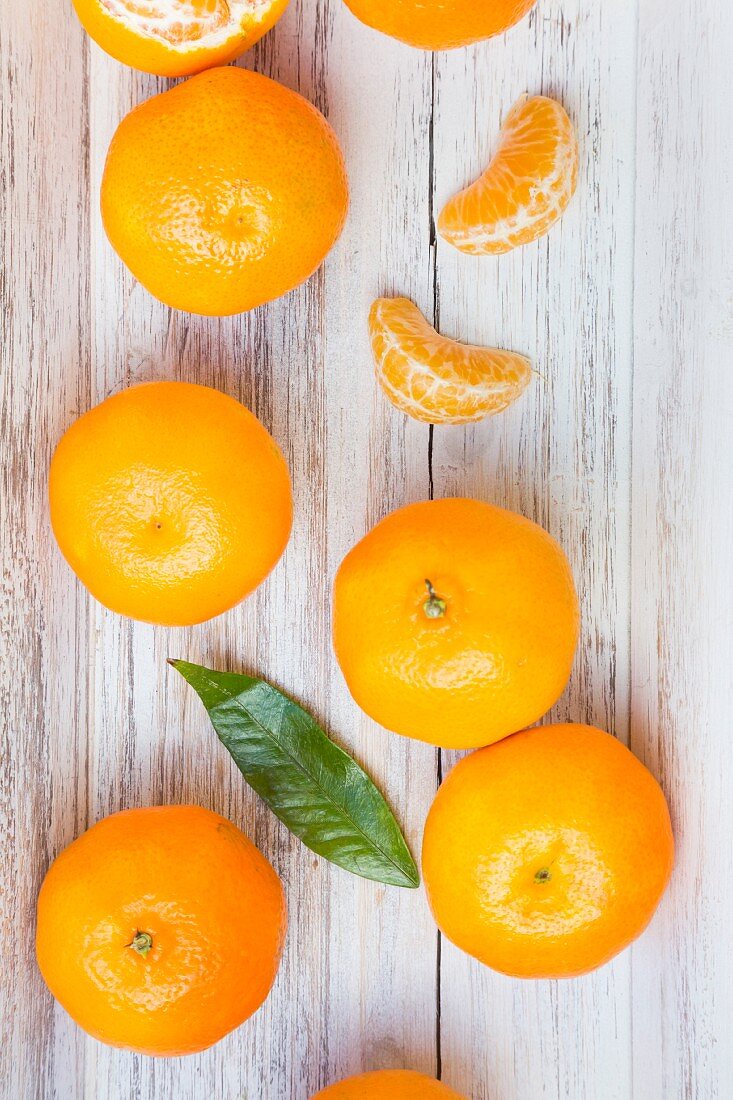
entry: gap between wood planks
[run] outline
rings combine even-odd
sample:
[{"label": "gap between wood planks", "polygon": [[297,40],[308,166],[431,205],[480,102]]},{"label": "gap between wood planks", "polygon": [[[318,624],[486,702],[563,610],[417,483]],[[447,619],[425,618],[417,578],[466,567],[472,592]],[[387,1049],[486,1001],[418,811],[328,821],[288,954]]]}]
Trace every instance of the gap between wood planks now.
[{"label": "gap between wood planks", "polygon": [[[432,322],[437,331],[439,327],[439,294],[437,276],[437,238],[435,212],[435,188],[436,184],[434,146],[434,123],[435,119],[437,62],[436,54],[432,52],[431,59],[430,112],[429,135],[429,234],[430,278],[432,282]],[[436,924],[436,1030],[435,1035],[436,1057],[436,1077],[442,1080],[441,987],[442,933]],[[434,438],[434,424],[429,424],[428,429],[428,443],[427,452],[429,499],[434,500],[433,454]],[[436,788],[441,786],[443,775],[442,748],[436,747]]]}]

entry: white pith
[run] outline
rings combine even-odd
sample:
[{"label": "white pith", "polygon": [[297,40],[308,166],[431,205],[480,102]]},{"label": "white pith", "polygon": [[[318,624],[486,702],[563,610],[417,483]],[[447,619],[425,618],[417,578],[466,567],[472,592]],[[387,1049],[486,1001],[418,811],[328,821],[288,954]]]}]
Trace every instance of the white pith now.
[{"label": "white pith", "polygon": [[162,43],[173,50],[183,53],[203,47],[214,48],[225,43],[241,30],[243,25],[255,23],[265,16],[272,5],[272,0],[211,0],[210,11],[198,13],[190,0],[101,0],[102,7],[112,17],[128,28]]},{"label": "white pith", "polygon": [[[424,422],[463,423],[479,420],[499,412],[509,406],[527,386],[531,377],[531,366],[526,358],[515,353],[460,343],[438,334],[414,305],[404,303],[399,316],[395,316],[393,300],[374,304],[372,346],[378,380],[393,403],[413,417]],[[394,384],[392,374],[408,376],[407,388]],[[457,412],[440,414],[440,405],[456,404]],[[436,369],[434,358],[441,365]],[[458,360],[454,368],[450,362]]]}]

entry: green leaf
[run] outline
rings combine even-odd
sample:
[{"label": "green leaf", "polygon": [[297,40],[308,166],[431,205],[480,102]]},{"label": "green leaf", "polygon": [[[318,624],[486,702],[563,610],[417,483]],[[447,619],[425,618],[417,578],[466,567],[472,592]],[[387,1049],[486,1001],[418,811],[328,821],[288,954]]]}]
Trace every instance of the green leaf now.
[{"label": "green leaf", "polygon": [[385,800],[361,767],[329,738],[308,713],[268,682],[242,674],[218,672],[181,660],[168,661],[188,681],[202,699],[219,739],[231,754],[244,777],[278,817],[309,848],[326,859],[362,877],[397,886],[415,888],[420,884],[417,868],[398,825]]}]

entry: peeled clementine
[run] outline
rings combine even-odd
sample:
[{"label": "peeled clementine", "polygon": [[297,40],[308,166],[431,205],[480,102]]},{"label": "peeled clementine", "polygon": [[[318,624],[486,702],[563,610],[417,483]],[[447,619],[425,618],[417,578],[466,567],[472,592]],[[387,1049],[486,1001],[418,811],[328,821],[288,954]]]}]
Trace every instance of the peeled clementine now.
[{"label": "peeled clementine", "polygon": [[519,515],[475,500],[458,498],[418,503],[399,509],[380,522],[347,554],[336,575],[333,602],[333,625],[335,653],[353,698],[368,715],[389,730],[448,748],[466,748],[489,744],[537,720],[555,703],[567,683],[578,637],[579,609],[569,565],[561,548],[545,530]]},{"label": "peeled clementine", "polygon": [[73,0],[80,21],[90,35],[106,52],[123,63],[144,71],[167,77],[185,76],[209,67],[228,63],[251,46],[275,24],[287,6],[288,0]]},{"label": "peeled clementine", "polygon": [[318,1092],[311,1100],[383,1100],[465,1100],[461,1095],[435,1079],[414,1071],[400,1070],[384,1070],[354,1076],[334,1084]]},{"label": "peeled clementine", "polygon": [[600,967],[638,937],[652,918],[668,882],[673,864],[673,840],[668,809],[663,793],[651,773],[618,740],[593,727],[568,724],[530,729],[461,759],[440,787],[425,824],[422,859],[424,879],[432,911],[442,932],[460,948],[495,970],[517,977],[554,978],[574,976]]},{"label": "peeled clementine", "polygon": [[66,848],[50,866],[39,895],[36,945],[39,968],[50,990],[80,1027],[102,1042],[152,1055],[172,1056],[203,1051],[245,1021],[266,999],[278,970],[286,927],[286,908],[281,882],[269,863],[241,831],[223,817],[197,806],[167,806],[124,811],[101,820]]},{"label": "peeled clementine", "polygon": [[517,353],[465,344],[439,335],[410,300],[403,298],[380,298],[372,304],[369,319],[369,330],[378,381],[388,398],[396,408],[417,420],[437,424],[459,424],[472,422],[503,411],[521,395],[531,381],[532,369],[527,358]]},{"label": "peeled clementine", "polygon": [[489,165],[480,178],[449,200],[441,211],[438,221],[438,231],[445,240],[459,250],[471,254],[500,254],[535,240],[545,234],[560,217],[568,205],[577,185],[579,158],[577,136],[563,105],[545,96],[523,97],[513,107],[503,125],[497,149]]},{"label": "peeled clementine", "polygon": [[413,46],[428,50],[441,50],[461,47],[502,33],[520,20],[534,7],[536,0],[345,0],[348,7],[364,24]]},{"label": "peeled clementine", "polygon": [[49,489],[52,526],[62,552],[87,589],[106,607],[133,618],[168,625],[188,625],[209,619],[233,607],[261,583],[282,555],[293,522],[290,478],[280,449],[259,421],[238,401],[212,388],[180,382],[155,382],[131,387],[103,401],[74,422],[59,442],[51,463]]},{"label": "peeled clementine", "polygon": [[110,242],[132,273],[153,295],[172,308],[218,317],[242,312],[285,294],[308,278],[318,268],[341,232],[348,205],[348,188],[343,158],[336,136],[321,113],[298,94],[257,73],[230,67],[209,70],[139,105],[122,120],[111,142],[104,170],[101,193],[102,220]]}]

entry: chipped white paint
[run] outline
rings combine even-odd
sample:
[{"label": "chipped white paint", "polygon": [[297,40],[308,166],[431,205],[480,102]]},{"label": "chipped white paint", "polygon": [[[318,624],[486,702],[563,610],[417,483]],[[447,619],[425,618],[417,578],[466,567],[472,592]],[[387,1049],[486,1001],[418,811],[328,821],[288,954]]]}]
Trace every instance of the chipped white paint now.
[{"label": "chipped white paint", "polygon": [[[727,107],[733,12],[727,0],[545,0],[503,40],[432,58],[380,37],[356,21],[338,0],[298,0],[245,62],[299,89],[326,111],[345,147],[354,195],[347,231],[320,274],[288,298],[244,317],[215,321],[170,313],[134,284],[105,242],[96,206],[106,144],[123,113],[164,84],[119,67],[85,39],[68,4],[3,0],[0,15],[0,233],[3,239],[0,532],[3,571],[0,610],[0,924],[4,946],[0,990],[0,1097],[4,1100],[303,1100],[329,1079],[384,1064],[435,1071],[476,1100],[706,1100],[727,1095],[733,1077],[731,912],[733,599],[729,573],[733,535],[732,265],[724,234],[733,158]],[[593,976],[566,983],[518,983],[492,974],[438,939],[421,893],[383,889],[327,867],[293,841],[245,788],[214,740],[194,699],[164,666],[168,654],[261,671],[305,701],[386,788],[416,851],[441,762],[433,749],[388,735],[355,710],[335,666],[329,643],[329,583],[345,550],[390,508],[430,494],[429,430],[395,412],[375,385],[365,324],[370,302],[383,293],[408,295],[447,335],[527,353],[542,375],[506,414],[475,426],[434,429],[432,453],[433,492],[474,494],[524,511],[552,529],[572,558],[583,602],[584,632],[572,684],[554,714],[611,727],[659,774],[672,803],[680,850],[672,889],[652,927],[632,950]],[[273,995],[253,1021],[203,1056],[161,1062],[109,1050],[84,1037],[47,996],[34,966],[32,937],[35,893],[49,859],[92,820],[123,805],[200,800],[244,825],[285,879],[292,917],[287,952]],[[275,433],[293,470],[297,517],[292,542],[274,575],[242,608],[194,630],[164,630],[124,622],[89,601],[51,544],[45,504],[46,469],[53,443],[78,413],[125,383],[164,376],[209,382],[243,399]],[[435,241],[433,215],[486,165],[499,118],[524,91],[558,95],[579,127],[582,166],[577,198],[548,237],[508,256],[473,259]]]}]

